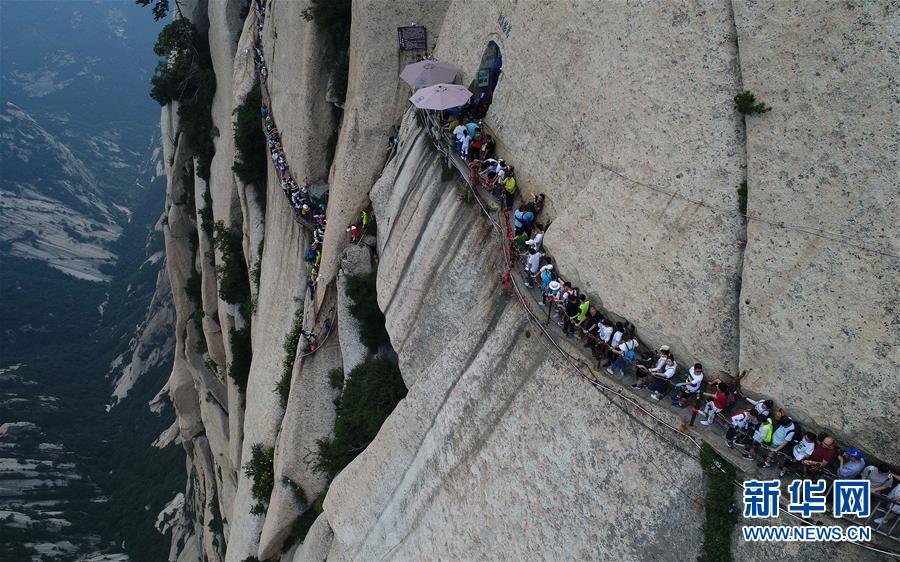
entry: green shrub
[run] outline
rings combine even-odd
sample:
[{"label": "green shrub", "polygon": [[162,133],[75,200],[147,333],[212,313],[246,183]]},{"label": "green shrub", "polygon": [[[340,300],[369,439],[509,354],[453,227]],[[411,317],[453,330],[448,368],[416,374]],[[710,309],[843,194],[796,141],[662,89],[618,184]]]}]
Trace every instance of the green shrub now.
[{"label": "green shrub", "polygon": [[748,186],[746,179],[738,186],[737,190],[739,209],[740,214],[746,216],[747,212]]},{"label": "green shrub", "polygon": [[235,109],[234,134],[235,148],[237,157],[232,167],[233,171],[243,183],[259,187],[265,185],[267,178],[268,162],[266,154],[266,139],[260,118],[261,96],[259,81],[257,81],[240,106]]},{"label": "green shrub", "polygon": [[308,500],[301,486],[289,478],[287,477],[283,477],[283,483],[291,489],[297,501],[301,506],[305,507],[309,505]]},{"label": "green shrub", "polygon": [[311,5],[303,10],[302,15],[306,21],[314,22],[318,29],[328,38],[330,45],[325,58],[325,63],[333,72],[329,94],[341,104],[345,101],[348,78],[350,30],[351,26],[351,8],[352,0],[312,0]]},{"label": "green shrub", "polygon": [[380,346],[390,344],[390,339],[385,327],[385,318],[377,303],[376,282],[376,271],[371,273],[358,276],[348,276],[346,293],[353,301],[349,308],[351,313],[360,323],[360,336],[362,341],[372,353],[376,352]]},{"label": "green shrub", "polygon": [[336,152],[337,144],[339,136],[339,131],[337,127],[330,134],[325,147],[326,161],[326,168],[330,171]]},{"label": "green shrub", "polygon": [[291,383],[292,373],[298,345],[301,336],[304,312],[302,306],[295,314],[291,330],[287,335],[284,342],[283,347],[285,354],[282,364],[282,374],[276,386],[276,392],[278,393],[281,407],[285,408],[288,400]]},{"label": "green shrub", "polygon": [[453,165],[447,166],[442,165],[441,168],[442,172],[441,173],[441,182],[447,182],[452,180],[456,178],[455,168]]},{"label": "green shrub", "polygon": [[312,0],[311,5],[303,10],[302,16],[306,21],[315,23],[319,30],[340,41],[349,41],[351,21],[351,8],[352,0]]},{"label": "green shrub", "polygon": [[328,476],[330,481],[359,454],[374,438],[381,426],[401,399],[405,397],[407,390],[398,367],[385,358],[372,358],[353,369],[350,373],[342,395],[337,401],[337,408],[333,438],[317,440],[318,453],[315,463],[316,469]]},{"label": "green shrub", "polygon": [[232,304],[246,303],[250,298],[250,291],[249,278],[243,254],[243,237],[241,231],[237,228],[228,229],[221,220],[215,224],[213,236],[213,247],[221,253],[221,262],[216,264],[216,271],[219,296],[225,301]]},{"label": "green shrub", "polygon": [[244,474],[252,480],[251,493],[256,503],[251,509],[251,514],[264,515],[274,487],[274,449],[260,444],[254,444],[251,449],[251,460],[244,465]]},{"label": "green shrub", "polygon": [[259,241],[257,252],[257,258],[254,264],[251,269],[250,273],[253,280],[255,286],[259,289],[261,270],[261,261],[263,253],[264,247],[264,238]]},{"label": "green shrub", "polygon": [[754,94],[748,91],[743,91],[735,96],[733,101],[736,110],[742,114],[749,115],[769,112],[772,108],[761,102],[757,102]]},{"label": "green shrub", "polygon": [[[135,0],[135,4],[145,7],[152,3],[153,5],[152,10],[155,21],[159,21],[167,16],[169,9],[169,0]],[[177,5],[178,0],[176,0],[176,7]],[[180,6],[178,12],[180,13]]]},{"label": "green shrub", "polygon": [[230,335],[232,355],[232,361],[227,375],[235,382],[242,394],[246,394],[250,368],[252,360],[252,349],[250,329],[250,325],[246,324],[243,328],[236,330],[232,328],[230,331]]},{"label": "green shrub", "polygon": [[196,204],[194,191],[195,181],[192,165],[185,167],[181,177],[183,188],[182,198],[175,204],[184,205],[188,213],[192,220],[195,220],[196,210]]},{"label": "green shrub", "polygon": [[214,232],[214,223],[212,199],[208,184],[203,194],[204,206],[199,209],[200,225],[203,231],[212,239]]},{"label": "green shrub", "polygon": [[707,487],[704,501],[705,515],[703,527],[703,542],[698,562],[729,562],[733,559],[731,551],[731,536],[738,519],[737,507],[734,500],[734,482],[736,473],[735,468],[719,456],[708,444],[704,443],[701,448],[700,461],[707,478]]},{"label": "green shrub", "polygon": [[344,374],[343,370],[339,368],[334,368],[329,373],[329,377],[332,388],[338,390],[342,389],[344,384]]},{"label": "green shrub", "polygon": [[161,58],[151,79],[150,96],[163,106],[174,101],[179,101],[178,113],[183,134],[197,161],[197,174],[208,182],[210,174],[210,165],[215,150],[213,140],[216,133],[211,116],[212,102],[216,87],[216,81],[209,50],[208,38],[187,19],[179,18],[166,25],[161,31],[153,50]]}]

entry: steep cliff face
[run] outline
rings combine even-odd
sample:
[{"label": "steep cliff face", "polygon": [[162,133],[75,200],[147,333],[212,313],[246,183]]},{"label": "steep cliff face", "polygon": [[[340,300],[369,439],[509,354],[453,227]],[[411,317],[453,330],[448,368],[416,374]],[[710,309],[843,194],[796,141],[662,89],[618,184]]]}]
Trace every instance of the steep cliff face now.
[{"label": "steep cliff face", "polygon": [[[890,14],[870,5],[805,6],[797,12],[769,3],[630,6],[619,3],[353,1],[347,96],[341,113],[326,99],[333,70],[327,33],[303,17],[311,2],[269,0],[260,36],[268,74],[266,87],[291,173],[298,182],[328,182],[328,220],[315,299],[306,292],[304,254],[311,233],[295,221],[271,164],[264,193],[235,179],[232,113],[256,81],[253,59],[258,17],[253,5],[242,22],[242,1],[192,5],[189,11],[208,28],[217,80],[212,119],[218,134],[209,185],[213,219],[238,229],[251,282],[252,313],[219,298],[216,268],[223,258],[202,228],[206,181],[194,177],[196,214],[180,205],[189,158],[173,107],[162,110],[168,183],[167,257],[176,315],[176,358],[169,389],[179,414],[180,437],[189,453],[184,529],[172,555],[216,560],[411,559],[431,555],[454,558],[650,558],[695,557],[702,537],[697,501],[704,477],[691,441],[588,385],[532,325],[500,281],[500,255],[490,224],[447,177],[406,102],[407,89],[396,77],[409,58],[396,50],[396,26],[425,23],[439,58],[460,66],[464,85],[474,80],[488,42],[496,42],[503,57],[503,73],[485,122],[516,171],[524,195],[547,193],[547,244],[561,271],[612,313],[634,322],[645,345],[670,345],[683,365],[702,360],[709,372],[754,368],[743,389],[775,400],[800,419],[897,461],[897,426],[887,419],[896,406],[897,306],[896,155],[890,88],[896,66],[883,33]],[[331,437],[338,395],[328,377],[335,368],[349,372],[367,356],[345,292],[347,275],[362,273],[377,268],[378,300],[408,393],[363,453],[331,483],[315,468],[316,441]],[[255,514],[254,480],[244,472],[254,446],[273,448],[271,496]],[[378,222],[375,260],[365,246],[347,246],[346,228],[370,199]],[[240,355],[231,332],[249,325],[253,352],[245,394],[225,375]],[[302,329],[332,330],[314,355],[285,345],[300,310]],[[731,98],[748,88],[774,107],[772,113],[744,118],[734,111]],[[297,546],[288,538],[324,493],[324,510]],[[199,275],[202,289],[202,334],[190,318],[197,308],[186,293],[191,275]],[[776,70],[797,51],[805,79],[791,82]],[[387,165],[383,138],[400,127],[400,148]],[[850,75],[819,81],[836,60],[853,64]],[[749,221],[741,215],[736,187],[747,180]],[[851,395],[839,391],[848,372],[861,384]],[[864,249],[847,241],[856,228],[868,233]],[[289,379],[285,403],[275,389],[285,372]],[[325,146],[337,134],[333,163]],[[839,40],[850,29],[855,40],[845,47]],[[674,415],[657,412],[662,420],[677,426]]]}]

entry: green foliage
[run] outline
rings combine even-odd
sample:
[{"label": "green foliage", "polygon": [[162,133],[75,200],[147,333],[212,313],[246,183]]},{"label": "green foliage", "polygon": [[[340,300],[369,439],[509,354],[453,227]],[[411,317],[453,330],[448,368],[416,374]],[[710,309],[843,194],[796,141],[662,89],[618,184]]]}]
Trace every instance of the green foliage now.
[{"label": "green foliage", "polygon": [[447,166],[441,165],[441,182],[447,182],[453,180],[456,176],[455,169],[453,165]]},{"label": "green foliage", "polygon": [[213,235],[213,247],[221,253],[221,261],[216,264],[216,271],[219,296],[228,303],[235,304],[247,302],[250,297],[250,291],[249,278],[243,254],[243,236],[239,228],[228,229],[222,221],[218,221],[215,225]]},{"label": "green foliage", "polygon": [[704,443],[701,448],[700,459],[701,465],[707,477],[707,488],[704,501],[705,515],[703,527],[703,541],[701,554],[697,557],[699,562],[731,562],[733,559],[731,551],[731,536],[738,519],[737,508],[735,501],[733,484],[736,473],[735,468],[719,456],[708,444]]},{"label": "green foliage", "polygon": [[339,368],[334,368],[329,373],[329,378],[332,388],[338,390],[342,390],[344,383],[344,374],[343,370]]},{"label": "green foliage", "polygon": [[334,429],[334,438],[317,440],[318,453],[315,465],[318,470],[332,479],[358,455],[372,441],[385,420],[400,400],[405,397],[407,390],[398,367],[384,358],[372,358],[353,369],[350,373],[342,395],[337,402],[337,412]]},{"label": "green foliage", "polygon": [[261,515],[265,514],[274,485],[274,448],[268,447],[261,444],[254,444],[251,449],[251,460],[244,465],[244,473],[252,482],[251,493],[256,503],[251,509],[252,514]]},{"label": "green foliage", "polygon": [[234,133],[235,147],[237,157],[232,167],[233,171],[242,182],[259,187],[266,184],[268,164],[266,153],[266,140],[260,117],[261,97],[260,86],[258,80],[246,97],[243,103],[235,109]]},{"label": "green foliage", "polygon": [[175,204],[184,205],[191,219],[194,219],[196,214],[196,204],[194,191],[195,181],[192,164],[184,169],[181,177],[183,188],[182,197]]},{"label": "green foliage", "polygon": [[302,16],[306,21],[315,23],[319,30],[335,38],[349,41],[349,37],[351,21],[351,0],[312,0],[311,5],[303,10]]},{"label": "green foliage", "polygon": [[251,269],[250,273],[253,280],[255,286],[259,289],[261,270],[261,261],[263,253],[264,247],[264,238],[260,240],[257,249],[257,258],[254,264]]},{"label": "green foliage", "polygon": [[210,237],[212,237],[214,233],[214,222],[211,193],[208,184],[203,194],[204,206],[199,209],[200,225],[203,231]]},{"label": "green foliage", "polygon": [[[140,6],[146,7],[152,3],[152,11],[155,21],[159,21],[167,16],[169,9],[169,0],[135,0],[135,3]],[[178,0],[176,0],[176,5],[177,7]],[[180,7],[178,11],[180,12]]]},{"label": "green foliage", "polygon": [[295,482],[287,477],[283,477],[283,483],[291,489],[297,501],[301,506],[305,507],[309,505],[309,503],[305,493],[300,485]]},{"label": "green foliage", "polygon": [[295,312],[291,331],[287,334],[283,347],[285,354],[282,364],[282,374],[276,386],[276,392],[278,393],[280,402],[282,408],[286,408],[291,384],[292,374],[297,349],[301,335],[302,329],[304,311],[302,307]]},{"label": "green foliage", "polygon": [[345,101],[348,80],[349,58],[349,45],[351,21],[351,0],[312,0],[310,7],[303,9],[302,16],[307,21],[314,22],[320,31],[329,39],[330,45],[325,58],[326,65],[332,70],[332,74],[329,94],[341,104]]},{"label": "green foliage", "polygon": [[335,156],[339,134],[338,128],[335,128],[331,133],[327,141],[325,149],[326,153],[326,167],[330,170],[332,164]]},{"label": "green foliage", "polygon": [[361,340],[372,353],[376,352],[380,346],[391,343],[385,327],[385,318],[377,303],[376,282],[376,272],[371,273],[358,276],[348,276],[346,293],[353,301],[350,307],[350,312],[360,323]]},{"label": "green foliage", "polygon": [[240,390],[242,394],[246,394],[250,368],[252,360],[252,349],[250,329],[250,325],[246,324],[243,328],[236,330],[232,328],[230,331],[230,335],[232,355],[232,362],[228,371],[228,376],[233,379]]},{"label": "green foliage", "polygon": [[754,94],[748,91],[743,91],[735,96],[733,101],[736,110],[742,114],[747,115],[765,113],[771,111],[771,107],[767,106],[765,103],[757,102]]},{"label": "green foliage", "polygon": [[153,51],[161,57],[151,81],[150,96],[162,106],[175,101],[179,102],[178,112],[183,134],[197,161],[197,174],[208,182],[210,175],[210,165],[215,150],[213,140],[215,133],[211,116],[212,102],[216,87],[216,81],[209,50],[208,38],[187,19],[179,18],[166,25],[161,31]]},{"label": "green foliage", "polygon": [[331,67],[332,73],[329,84],[329,94],[339,105],[343,105],[346,100],[346,94],[349,78],[349,60],[348,56],[344,55],[336,57],[336,60]]},{"label": "green foliage", "polygon": [[747,213],[748,186],[746,179],[738,186],[737,190],[739,209],[740,215],[746,215]]}]

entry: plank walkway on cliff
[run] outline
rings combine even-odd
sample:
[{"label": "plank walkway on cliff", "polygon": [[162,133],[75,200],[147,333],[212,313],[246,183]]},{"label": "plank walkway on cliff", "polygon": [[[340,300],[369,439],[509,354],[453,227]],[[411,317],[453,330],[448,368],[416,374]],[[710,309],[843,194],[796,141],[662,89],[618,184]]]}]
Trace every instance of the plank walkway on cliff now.
[{"label": "plank walkway on cliff", "polygon": [[[501,276],[505,286],[514,292],[518,302],[530,322],[544,337],[553,352],[566,363],[571,371],[605,395],[625,413],[638,420],[649,419],[699,449],[702,441],[713,447],[719,454],[751,479],[771,480],[778,477],[772,471],[757,467],[756,459],[747,460],[740,453],[744,447],[730,448],[726,445],[724,435],[730,424],[729,418],[721,412],[716,414],[716,423],[698,432],[692,430],[696,416],[691,410],[668,405],[662,401],[652,402],[625,384],[625,377],[606,376],[605,369],[593,369],[594,359],[585,355],[581,340],[571,341],[558,331],[551,333],[554,328],[549,309],[541,309],[541,292],[538,284],[537,294],[517,277],[522,255],[516,252],[512,243],[512,231],[508,214],[483,187],[466,162],[454,150],[454,143],[432,112],[417,110],[421,117],[421,123],[450,168],[456,171],[479,206],[481,211],[490,222],[501,250],[504,271]],[[896,504],[889,498],[880,494],[873,494],[871,516],[865,519],[851,518],[835,519],[823,515],[816,520],[803,519],[787,510],[787,500],[779,507],[784,515],[795,518],[801,525],[820,525],[827,521],[831,524],[839,522],[844,525],[870,525],[873,530],[874,544],[853,543],[862,547],[893,556],[900,556],[900,552],[895,550],[900,539],[900,516],[878,523],[872,521],[883,516]],[[825,468],[814,475],[827,481],[827,493],[830,498],[837,475]],[[746,399],[743,404],[736,404],[725,412],[732,414],[753,407]],[[790,446],[778,456],[785,458],[791,454]],[[792,479],[789,475],[781,479],[783,484],[789,483]],[[743,489],[744,482],[736,481],[735,485]],[[741,398],[739,385],[733,391]]]}]

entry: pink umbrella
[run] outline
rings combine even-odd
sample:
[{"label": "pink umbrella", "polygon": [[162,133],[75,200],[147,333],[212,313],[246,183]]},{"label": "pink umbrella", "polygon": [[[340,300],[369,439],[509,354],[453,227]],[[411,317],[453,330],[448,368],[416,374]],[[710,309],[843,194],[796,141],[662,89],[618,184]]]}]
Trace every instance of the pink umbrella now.
[{"label": "pink umbrella", "polygon": [[438,84],[433,86],[427,87],[419,90],[412,96],[409,99],[417,108],[437,110],[442,110],[465,105],[473,94],[463,86],[452,84]]},{"label": "pink umbrella", "polygon": [[451,64],[443,62],[431,60],[424,60],[406,66],[400,75],[403,80],[413,87],[420,88],[442,83],[448,83],[452,82],[458,72],[458,68]]}]

